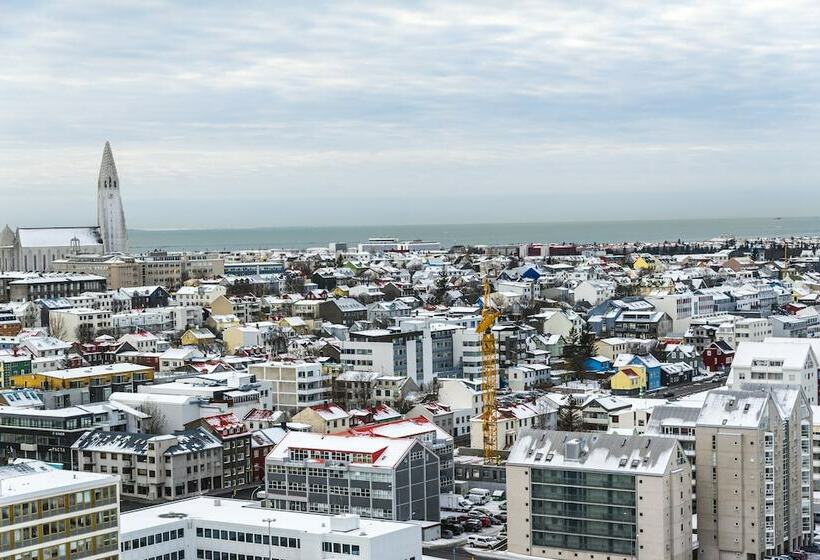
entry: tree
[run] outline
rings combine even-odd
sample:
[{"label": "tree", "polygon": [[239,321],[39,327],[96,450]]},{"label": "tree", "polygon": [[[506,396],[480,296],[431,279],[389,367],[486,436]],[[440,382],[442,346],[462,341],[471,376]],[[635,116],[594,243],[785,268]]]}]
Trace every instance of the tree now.
[{"label": "tree", "polygon": [[437,305],[444,301],[444,297],[447,291],[449,282],[449,278],[445,269],[443,268],[439,273],[435,281],[433,294],[430,302]]},{"label": "tree", "polygon": [[581,431],[583,427],[583,419],[579,400],[570,394],[564,405],[560,406],[558,412],[557,425],[557,429],[561,431]]},{"label": "tree", "polygon": [[57,314],[51,314],[49,318],[49,334],[53,337],[62,340],[66,340],[70,334],[62,316]]},{"label": "tree", "polygon": [[579,329],[575,326],[570,330],[568,343],[565,349],[565,356],[568,360],[569,364],[576,373],[579,378],[584,378],[586,371],[585,364],[586,360],[595,355],[595,335],[589,328],[589,326],[585,324],[583,328]]},{"label": "tree", "polygon": [[156,434],[158,435],[166,433],[166,418],[160,407],[154,401],[145,401],[138,409],[149,417],[142,421],[141,426],[144,433],[149,434]]},{"label": "tree", "polygon": [[76,336],[80,343],[84,344],[93,342],[95,338],[96,334],[94,327],[88,323],[81,323],[77,328]]}]

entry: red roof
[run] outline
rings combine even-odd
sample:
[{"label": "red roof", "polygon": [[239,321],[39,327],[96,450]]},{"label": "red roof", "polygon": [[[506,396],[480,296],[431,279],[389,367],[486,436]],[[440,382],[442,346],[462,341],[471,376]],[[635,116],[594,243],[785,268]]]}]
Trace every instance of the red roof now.
[{"label": "red roof", "polygon": [[223,439],[239,436],[247,433],[247,427],[241,423],[237,416],[233,413],[227,413],[203,418],[204,422],[209,426]]}]

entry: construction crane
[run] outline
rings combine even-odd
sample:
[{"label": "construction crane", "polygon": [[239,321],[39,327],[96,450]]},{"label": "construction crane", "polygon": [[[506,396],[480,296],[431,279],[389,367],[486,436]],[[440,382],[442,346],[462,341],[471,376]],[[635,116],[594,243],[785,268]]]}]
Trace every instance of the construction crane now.
[{"label": "construction crane", "polygon": [[480,322],[475,331],[481,335],[482,373],[482,407],[483,453],[486,464],[499,464],[500,457],[497,447],[497,425],[494,418],[496,410],[496,390],[498,378],[497,354],[492,327],[501,313],[491,307],[491,286],[489,280],[485,278],[483,289],[483,303]]}]

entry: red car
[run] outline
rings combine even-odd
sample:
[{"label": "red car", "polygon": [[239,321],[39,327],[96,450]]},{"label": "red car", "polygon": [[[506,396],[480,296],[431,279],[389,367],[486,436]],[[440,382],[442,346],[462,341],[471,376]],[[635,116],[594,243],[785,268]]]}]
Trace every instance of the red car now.
[{"label": "red car", "polygon": [[488,527],[492,525],[491,520],[488,516],[484,516],[480,518],[479,519],[483,527]]}]

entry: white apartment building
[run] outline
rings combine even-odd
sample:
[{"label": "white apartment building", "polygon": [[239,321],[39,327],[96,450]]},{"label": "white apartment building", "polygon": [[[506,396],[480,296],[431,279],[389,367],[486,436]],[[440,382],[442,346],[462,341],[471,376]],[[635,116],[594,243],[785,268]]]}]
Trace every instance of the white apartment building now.
[{"label": "white apartment building", "polygon": [[272,558],[287,560],[422,560],[421,531],[417,525],[387,521],[364,519],[348,514],[331,516],[319,514],[265,509],[250,501],[199,497],[128,512],[121,516],[120,560],[144,560],[151,557],[166,560],[268,560]]},{"label": "white apartment building", "polygon": [[506,466],[508,529],[508,551],[515,554],[551,559],[582,558],[589,560],[691,560],[692,549],[691,466],[678,442],[670,438],[529,430],[522,430],[510,454]]},{"label": "white apartment building", "polygon": [[529,391],[551,381],[551,369],[549,365],[543,364],[522,364],[507,369],[507,375],[508,387],[513,391]]},{"label": "white apartment building", "polygon": [[51,334],[69,343],[78,342],[82,338],[95,337],[100,330],[110,330],[112,326],[111,312],[98,309],[86,308],[69,308],[71,309],[53,310],[49,313],[49,330]]},{"label": "white apartment building", "polygon": [[613,299],[615,296],[617,283],[606,280],[585,280],[578,284],[574,290],[574,303],[585,302],[592,306],[595,306],[609,299]]},{"label": "white apartment building", "polygon": [[330,401],[331,396],[330,375],[323,372],[319,362],[298,361],[271,361],[260,364],[251,364],[248,368],[248,373],[255,376],[258,381],[267,381],[271,383],[270,391],[273,409],[295,414],[304,407],[326,404]]},{"label": "white apartment building", "polygon": [[727,381],[727,387],[738,388],[745,383],[760,383],[774,385],[798,385],[802,387],[811,405],[816,405],[818,397],[818,361],[811,344],[805,341],[786,339],[769,339],[764,342],[744,342],[738,345]]},{"label": "white apartment building", "polygon": [[772,336],[772,324],[768,319],[762,318],[741,318],[736,321],[723,323],[718,327],[715,335],[717,341],[725,341],[733,348],[737,348],[738,344],[745,342],[762,342],[767,338]]},{"label": "white apartment building", "polygon": [[674,336],[682,336],[689,327],[693,318],[699,316],[708,316],[716,312],[713,295],[709,294],[697,294],[689,292],[680,294],[651,295],[644,298],[656,308],[656,310],[667,313],[672,320],[672,330],[670,334]]},{"label": "white apartment building", "polygon": [[86,560],[118,560],[119,497],[118,492],[118,476],[56,469],[37,460],[0,467],[0,558],[12,560],[62,560],[66,558],[82,558]]}]

